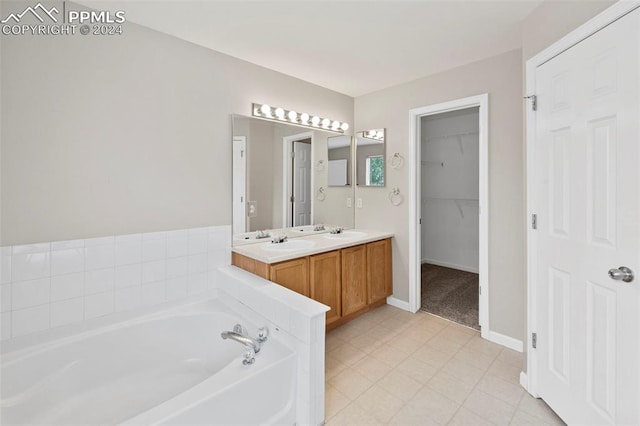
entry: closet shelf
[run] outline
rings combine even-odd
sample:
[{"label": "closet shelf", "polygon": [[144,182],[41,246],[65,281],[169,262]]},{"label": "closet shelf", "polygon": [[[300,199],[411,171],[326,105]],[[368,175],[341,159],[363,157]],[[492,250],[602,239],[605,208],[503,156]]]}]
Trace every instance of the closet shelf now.
[{"label": "closet shelf", "polygon": [[440,140],[445,140],[451,138],[456,138],[462,155],[464,156],[463,137],[468,136],[475,135],[479,135],[478,131],[474,132],[466,132],[448,135],[438,136],[426,139],[427,144],[428,143]]},{"label": "closet shelf", "polygon": [[432,197],[431,197],[422,197],[422,203],[429,200],[436,200],[453,201],[457,208],[461,218],[462,219],[466,218],[465,217],[464,211],[461,204],[466,203],[471,203],[478,204],[480,199],[457,198]]},{"label": "closet shelf", "polygon": [[473,135],[479,135],[479,131],[474,131],[476,132],[465,132],[448,135],[437,136],[433,137],[427,139],[427,142],[431,142],[439,140],[445,140],[451,138],[456,138]]}]

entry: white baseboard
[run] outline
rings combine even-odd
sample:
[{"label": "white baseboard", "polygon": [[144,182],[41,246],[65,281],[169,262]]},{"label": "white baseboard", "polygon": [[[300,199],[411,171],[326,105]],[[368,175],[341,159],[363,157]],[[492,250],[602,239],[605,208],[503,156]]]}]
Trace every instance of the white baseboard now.
[{"label": "white baseboard", "polygon": [[411,312],[408,302],[389,296],[391,297],[387,297],[387,304],[403,310]]},{"label": "white baseboard", "polygon": [[520,374],[520,384],[524,389],[528,391],[529,386],[527,374],[523,371]]},{"label": "white baseboard", "polygon": [[422,259],[420,263],[426,263],[435,265],[464,271],[478,274],[480,269],[469,266],[452,263],[431,259]]},{"label": "white baseboard", "polygon": [[486,335],[487,336],[483,335],[486,339],[497,344],[499,344],[506,347],[519,352],[523,352],[523,341],[519,340],[513,338],[493,331],[489,331]]}]

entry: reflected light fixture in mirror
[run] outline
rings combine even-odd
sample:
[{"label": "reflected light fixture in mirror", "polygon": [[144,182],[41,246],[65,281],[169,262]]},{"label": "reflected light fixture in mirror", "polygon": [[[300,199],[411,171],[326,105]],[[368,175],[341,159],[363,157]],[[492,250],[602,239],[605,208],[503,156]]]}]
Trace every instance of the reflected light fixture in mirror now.
[{"label": "reflected light fixture in mirror", "polygon": [[374,129],[362,131],[356,133],[356,184],[359,186],[384,187],[386,179],[385,161],[386,159],[386,146],[385,142],[386,136],[386,132],[384,128],[381,129]]},{"label": "reflected light fixture in mirror", "polygon": [[309,127],[337,133],[343,133],[350,128],[348,123],[317,116],[311,116],[307,112],[299,113],[293,110],[286,110],[280,107],[273,107],[267,104],[262,104],[252,103],[252,116],[263,119],[278,121],[305,127]]}]

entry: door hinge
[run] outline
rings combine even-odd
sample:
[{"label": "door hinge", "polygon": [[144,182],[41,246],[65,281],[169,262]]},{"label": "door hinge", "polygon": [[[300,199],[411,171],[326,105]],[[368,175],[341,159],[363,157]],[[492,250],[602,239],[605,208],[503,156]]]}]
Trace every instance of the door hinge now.
[{"label": "door hinge", "polygon": [[537,333],[532,333],[532,348],[536,349],[537,347]]},{"label": "door hinge", "polygon": [[535,95],[528,95],[530,96],[525,96],[524,99],[531,99],[532,103],[531,105],[533,111],[537,111],[537,105],[538,107],[537,100],[537,96]]},{"label": "door hinge", "polygon": [[532,214],[531,217],[531,225],[532,229],[536,230],[537,228],[537,214]]},{"label": "door hinge", "polygon": [[419,223],[421,226],[422,221],[421,217],[420,219],[419,217]]},{"label": "door hinge", "polygon": [[479,295],[482,295],[482,288],[483,287],[479,286]]},{"label": "door hinge", "polygon": [[290,198],[290,202],[293,202],[291,203],[295,202],[295,197],[293,194]]},{"label": "door hinge", "polygon": [[295,153],[293,150],[291,153],[291,158],[295,158]]},{"label": "door hinge", "polygon": [[240,153],[240,157],[243,158],[244,156],[244,150],[241,150]]}]

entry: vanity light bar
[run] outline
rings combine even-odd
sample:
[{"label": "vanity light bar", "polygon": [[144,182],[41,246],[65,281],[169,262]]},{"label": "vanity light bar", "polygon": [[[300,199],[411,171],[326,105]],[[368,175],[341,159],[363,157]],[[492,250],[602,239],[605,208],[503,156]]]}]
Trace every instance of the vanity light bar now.
[{"label": "vanity light bar", "polygon": [[362,137],[368,139],[379,141],[384,141],[384,130],[382,129],[372,129],[374,130],[365,131],[361,132]]},{"label": "vanity light bar", "polygon": [[342,133],[349,129],[348,123],[321,117],[315,115],[311,115],[305,112],[299,113],[293,110],[286,110],[280,107],[273,107],[266,104],[262,104],[252,103],[252,116],[270,120],[279,121],[296,124],[296,125],[320,129],[333,132]]}]

